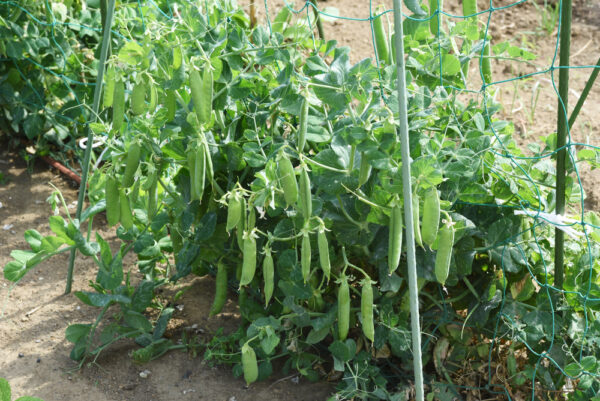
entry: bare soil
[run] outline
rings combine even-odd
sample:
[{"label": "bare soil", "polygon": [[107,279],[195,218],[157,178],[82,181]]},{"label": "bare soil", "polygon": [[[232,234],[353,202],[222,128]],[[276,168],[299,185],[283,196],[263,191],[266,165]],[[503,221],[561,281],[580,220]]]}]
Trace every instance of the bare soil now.
[{"label": "bare soil", "polygon": [[[230,369],[209,367],[200,357],[194,359],[187,353],[172,351],[161,358],[144,365],[134,365],[128,354],[138,347],[132,342],[120,343],[104,352],[96,362],[80,369],[69,359],[70,345],[64,337],[66,327],[73,323],[88,323],[96,317],[97,310],[84,305],[73,295],[63,295],[68,258],[66,254],[46,261],[27,276],[15,287],[0,277],[0,376],[8,379],[12,386],[14,396],[35,395],[48,401],[88,399],[102,401],[131,400],[283,400],[325,400],[333,391],[333,383],[311,383],[277,375],[272,379],[246,388],[243,380],[232,376]],[[46,200],[52,191],[51,183],[60,189],[69,204],[75,201],[77,192],[71,183],[40,163],[29,172],[20,156],[3,152],[0,156],[0,171],[5,179],[0,186],[0,267],[9,262],[11,250],[28,248],[22,234],[31,227],[43,233],[49,233],[47,219],[51,212]],[[524,146],[554,132],[557,104],[551,78],[557,79],[558,69],[523,80],[495,84],[497,98],[504,106],[503,117],[515,123],[519,145]],[[531,66],[498,59],[493,64],[495,79],[501,80],[548,68],[555,55],[556,28],[550,25],[548,33],[541,28],[541,11],[530,1],[493,14],[491,34],[495,43],[504,40],[527,47],[538,57]],[[192,327],[206,339],[220,327],[230,332],[237,327],[236,301],[231,296],[223,314],[208,319],[214,284],[211,276],[191,278],[180,285],[188,290],[178,302],[185,307],[174,316],[175,334]],[[600,2],[596,0],[576,0],[574,10],[572,50],[572,65],[582,66],[594,64],[600,54]],[[337,20],[324,22],[326,36],[352,48],[352,62],[373,56],[370,26],[365,22]],[[600,109],[600,90],[597,82],[571,133],[573,141],[600,146],[597,114]],[[319,1],[320,7],[336,7],[344,17],[369,18],[368,2],[353,0]],[[586,210],[599,210],[598,172],[583,168],[581,174],[583,187],[586,191]],[[87,290],[89,281],[95,278],[95,265],[82,258],[76,264],[74,290]],[[591,70],[587,68],[571,70],[570,108],[575,104]],[[271,19],[283,4],[282,0],[268,0]],[[456,1],[446,1],[447,12],[460,14]],[[265,17],[263,2],[256,2],[259,20]],[[102,230],[105,238],[115,237],[111,230]],[[126,265],[135,272],[134,260],[128,260]],[[151,371],[147,378],[139,377],[143,370]],[[497,7],[510,2],[498,1],[493,3]],[[291,3],[298,9],[301,3],[297,1]]]}]

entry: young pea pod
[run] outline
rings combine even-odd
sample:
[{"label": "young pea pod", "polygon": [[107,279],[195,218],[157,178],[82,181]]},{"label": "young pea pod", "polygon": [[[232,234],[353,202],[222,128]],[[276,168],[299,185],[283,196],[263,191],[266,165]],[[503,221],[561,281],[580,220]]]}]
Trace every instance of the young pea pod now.
[{"label": "young pea pod", "polygon": [[205,179],[208,183],[212,187],[214,175],[214,171],[213,166],[210,149],[206,137],[203,136],[202,145],[204,149],[205,167]]},{"label": "young pea pod", "polygon": [[308,94],[305,94],[302,102],[300,118],[299,119],[299,126],[297,134],[297,142],[298,152],[302,153],[306,145],[306,139],[308,119],[309,103],[307,98]]},{"label": "young pea pod", "polygon": [[133,226],[133,214],[131,209],[129,200],[124,190],[121,190],[119,194],[120,216],[120,220],[121,224],[126,230],[130,230]]},{"label": "young pea pod", "polygon": [[241,218],[242,212],[242,200],[238,192],[234,192],[234,194],[229,198],[229,202],[227,212],[226,231],[230,231],[237,226]]},{"label": "young pea pod", "polygon": [[388,255],[388,260],[389,274],[393,273],[397,268],[399,264],[401,254],[402,244],[403,225],[402,210],[398,204],[394,204],[391,211],[389,230]]},{"label": "young pea pod", "polygon": [[320,265],[323,272],[329,282],[331,268],[328,242],[324,226],[319,228],[317,239],[318,249],[319,253]]},{"label": "young pea pod", "polygon": [[441,22],[442,16],[441,12],[442,8],[442,0],[429,0],[429,13],[430,17],[431,17],[429,21],[430,31],[433,35],[437,37],[439,33],[439,23]]},{"label": "young pea pod", "polygon": [[295,204],[298,198],[298,183],[297,183],[293,166],[291,162],[285,153],[286,152],[281,152],[278,161],[278,174],[281,185],[284,195],[287,206]]},{"label": "young pea pod", "polygon": [[305,220],[305,221],[309,220],[312,214],[312,201],[311,186],[306,165],[302,165],[299,183],[299,205],[298,205]]},{"label": "young pea pod", "polygon": [[491,51],[490,42],[488,41],[484,48],[482,61],[481,68],[482,74],[486,84],[492,84],[493,80],[491,65]]},{"label": "young pea pod", "polygon": [[247,285],[251,282],[254,277],[256,269],[256,240],[252,231],[248,232],[245,232],[243,236],[243,258],[242,271],[240,281],[240,287]]},{"label": "young pea pod", "polygon": [[158,94],[157,89],[155,85],[150,84],[149,89],[149,106],[148,111],[153,114],[156,109],[158,102]]},{"label": "young pea pod", "polygon": [[412,196],[413,228],[415,242],[420,246],[423,247],[423,243],[421,234],[420,221],[420,200],[418,194],[414,193]]},{"label": "young pea pod", "polygon": [[167,114],[167,122],[170,122],[174,120],[177,108],[177,103],[175,93],[175,91],[171,90],[167,90],[166,92],[166,96],[164,102],[164,107],[166,108]]},{"label": "young pea pod", "polygon": [[213,83],[212,71],[209,66],[205,66],[202,75],[196,70],[194,68],[190,73],[190,87],[192,98],[192,100],[197,117],[200,124],[205,124],[210,122],[212,107]]},{"label": "young pea pod", "polygon": [[155,217],[157,210],[157,198],[158,180],[159,172],[155,169],[148,178],[149,182],[148,192],[147,215],[149,219],[153,219]]},{"label": "young pea pod", "polygon": [[186,154],[187,158],[187,165],[190,177],[190,200],[197,200],[198,189],[197,188],[198,182],[196,168],[196,157],[197,153],[189,146]]},{"label": "young pea pod", "polygon": [[247,385],[249,385],[254,382],[258,379],[258,367],[257,360],[255,352],[251,346],[246,342],[242,347],[241,354],[242,352],[242,364],[244,379]]},{"label": "young pea pod", "polygon": [[107,68],[105,78],[105,82],[103,98],[103,104],[104,108],[110,108],[113,104],[113,98],[115,86],[116,78],[116,72],[113,66]]},{"label": "young pea pod", "polygon": [[204,192],[206,176],[206,156],[205,147],[200,143],[198,143],[196,151],[196,155],[194,160],[195,164],[194,166],[195,172],[195,179],[198,181],[196,187],[197,192],[195,195],[195,199],[201,200],[203,196]]},{"label": "young pea pod", "polygon": [[338,319],[338,335],[340,341],[344,341],[347,337],[349,331],[350,311],[350,297],[348,281],[346,276],[342,276],[340,285],[338,291],[338,311],[337,315]]},{"label": "young pea pod", "polygon": [[374,341],[374,335],[375,333],[373,317],[373,292],[371,279],[367,278],[363,280],[361,294],[361,305],[362,327],[364,335],[372,342]]},{"label": "young pea pod", "polygon": [[210,312],[210,317],[220,313],[226,301],[227,297],[227,283],[228,279],[226,266],[222,262],[218,262],[217,269],[215,295],[213,303]]},{"label": "young pea pod", "polygon": [[448,277],[454,240],[454,229],[452,221],[447,221],[441,228],[439,234],[438,247],[435,262],[435,275],[437,280],[440,284],[444,285]]},{"label": "young pea pod", "polygon": [[125,170],[123,174],[122,181],[122,187],[127,188],[131,187],[134,182],[135,173],[137,170],[139,165],[141,154],[142,149],[140,144],[135,140],[130,146],[127,153],[126,160]]},{"label": "young pea pod", "polygon": [[105,187],[106,209],[106,213],[107,219],[109,226],[113,226],[119,223],[120,217],[120,208],[119,199],[120,195],[119,193],[118,182],[114,176],[108,176],[106,180]]},{"label": "young pea pod", "polygon": [[146,112],[146,108],[145,99],[146,89],[144,83],[136,83],[133,87],[131,94],[131,110],[133,115],[140,115]]},{"label": "young pea pod", "polygon": [[241,215],[236,228],[237,238],[238,245],[241,250],[243,250],[244,244],[243,233],[245,232],[246,228],[246,206],[247,206],[245,198],[241,197],[241,205],[242,203],[241,211]]},{"label": "young pea pod", "polygon": [[359,183],[358,181],[359,187],[360,187],[365,184],[368,180],[370,176],[372,168],[365,154],[366,153],[361,153],[361,159],[359,171]]},{"label": "young pea pod", "polygon": [[436,188],[431,188],[426,195],[424,202],[423,214],[421,230],[422,241],[430,247],[432,246],[436,239],[439,227],[440,213],[440,201],[439,194]]},{"label": "young pea pod", "polygon": [[264,289],[265,307],[268,305],[273,294],[274,288],[274,264],[272,255],[271,250],[268,246],[264,246],[264,252],[265,256],[263,260],[263,271]]},{"label": "young pea pod", "polygon": [[308,231],[304,231],[302,237],[301,262],[301,269],[303,278],[305,283],[307,282],[310,275],[311,255],[311,249],[310,240],[309,236]]},{"label": "young pea pod", "polygon": [[[377,52],[377,56],[380,63],[390,64],[390,55],[388,43],[388,38],[384,27],[383,20],[383,15],[381,15],[373,19],[373,28],[375,41],[375,45]],[[380,14],[385,11],[384,7],[380,6],[376,8],[376,14]]]},{"label": "young pea pod", "polygon": [[124,118],[125,95],[124,90],[124,83],[119,79],[114,83],[114,87],[112,105],[112,127],[115,132],[119,132],[119,131],[123,124]]}]

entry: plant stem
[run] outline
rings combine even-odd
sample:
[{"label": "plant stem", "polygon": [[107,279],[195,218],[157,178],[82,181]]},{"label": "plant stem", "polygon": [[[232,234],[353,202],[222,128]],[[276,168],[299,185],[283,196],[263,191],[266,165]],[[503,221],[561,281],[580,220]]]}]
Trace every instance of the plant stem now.
[{"label": "plant stem", "polygon": [[579,99],[572,112],[568,122],[570,130],[573,126],[575,121],[594,83],[597,77],[600,72],[600,58],[599,58],[587,82]]},{"label": "plant stem", "polygon": [[[103,22],[103,37],[99,62],[91,116],[89,123],[95,122],[97,118],[102,90],[105,67],[107,57],[110,44],[111,29],[112,25],[115,6],[115,0],[108,0],[108,5],[106,14],[106,18]],[[76,212],[76,218],[80,219],[86,192],[89,168],[92,150],[93,132],[88,123],[86,127],[87,133],[87,144],[82,165],[82,173]],[[65,292],[66,295],[71,292],[73,272],[76,253],[75,247],[70,254]]]}]

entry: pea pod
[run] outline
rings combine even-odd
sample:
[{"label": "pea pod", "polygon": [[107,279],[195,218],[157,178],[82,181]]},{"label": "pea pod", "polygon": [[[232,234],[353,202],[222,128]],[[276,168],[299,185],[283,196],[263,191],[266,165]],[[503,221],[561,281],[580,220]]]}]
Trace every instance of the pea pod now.
[{"label": "pea pod", "polygon": [[284,152],[281,152],[279,157],[278,164],[278,174],[281,185],[284,195],[287,206],[295,204],[298,198],[298,184],[296,180],[294,169],[292,163]]},{"label": "pea pod", "polygon": [[274,264],[272,255],[271,250],[268,246],[264,246],[264,252],[265,256],[263,260],[263,271],[264,289],[265,307],[268,305],[273,294],[274,286]]},{"label": "pea pod", "polygon": [[120,220],[121,224],[126,230],[130,230],[133,226],[133,216],[129,200],[124,190],[121,190],[119,194],[120,216]]},{"label": "pea pod", "polygon": [[157,210],[157,201],[158,171],[154,170],[151,176],[148,177],[149,183],[148,193],[147,214],[148,218],[151,219],[155,217]]},{"label": "pea pod", "polygon": [[[383,15],[381,15],[373,19],[373,29],[375,41],[375,45],[377,52],[377,56],[380,63],[390,64],[390,57],[387,34],[386,33],[383,22]],[[376,14],[380,14],[385,11],[384,7],[380,6],[376,8]]]},{"label": "pea pod", "polygon": [[243,234],[246,229],[246,202],[245,198],[241,197],[241,215],[236,228],[237,234],[237,240],[239,248],[243,250],[244,244]]},{"label": "pea pod", "polygon": [[133,87],[131,94],[131,100],[130,98],[131,106],[131,110],[133,115],[140,115],[146,112],[146,108],[145,99],[146,89],[144,83],[136,83]]},{"label": "pea pod", "polygon": [[240,281],[240,287],[247,285],[251,282],[254,277],[256,269],[256,240],[254,236],[253,232],[245,232],[243,236],[243,258],[242,271]]},{"label": "pea pod", "polygon": [[318,232],[317,239],[318,248],[320,261],[320,265],[323,272],[329,282],[331,269],[330,262],[329,249],[328,242],[324,227],[320,227]]},{"label": "pea pod", "polygon": [[205,175],[206,163],[206,154],[204,146],[203,147],[200,142],[196,150],[196,155],[194,159],[195,180],[197,180],[196,187],[195,199],[201,200],[203,196],[205,185],[206,173]]},{"label": "pea pod", "polygon": [[198,188],[197,190],[198,183],[196,167],[196,157],[197,153],[190,147],[189,147],[186,154],[187,158],[187,165],[190,177],[190,200],[198,200]]},{"label": "pea pod", "polygon": [[113,99],[112,110],[112,127],[114,131],[118,132],[121,128],[123,124],[124,118],[124,107],[125,101],[124,84],[121,80],[117,80],[114,85]]},{"label": "pea pod", "polygon": [[491,65],[491,51],[490,42],[488,41],[484,48],[482,61],[481,68],[482,74],[486,84],[489,84],[493,82],[492,72]]},{"label": "pea pod", "polygon": [[215,295],[213,303],[210,312],[210,317],[220,313],[227,299],[227,282],[228,280],[226,267],[223,263],[219,262],[217,266],[217,272],[215,284]]},{"label": "pea pod", "polygon": [[177,104],[176,100],[175,91],[171,90],[167,90],[166,93],[165,101],[164,106],[166,108],[167,114],[167,122],[170,122],[174,120],[177,108]]},{"label": "pea pod", "polygon": [[148,111],[153,114],[156,109],[158,102],[158,93],[155,85],[150,84],[149,89],[149,104]]},{"label": "pea pod", "polygon": [[467,17],[468,16],[472,16],[477,13],[477,0],[463,0],[462,3],[463,16]]},{"label": "pea pod", "polygon": [[227,210],[227,214],[226,231],[230,231],[237,226],[241,217],[242,213],[242,201],[240,196],[236,191],[229,199]]},{"label": "pea pod", "polygon": [[301,260],[301,269],[303,278],[305,283],[307,282],[310,275],[311,255],[311,249],[310,240],[309,236],[308,231],[304,231],[302,237]]},{"label": "pea pod", "polygon": [[122,181],[122,187],[127,188],[131,187],[134,182],[135,173],[137,170],[139,165],[141,154],[142,148],[138,141],[134,141],[130,146],[127,152],[125,170],[123,174]]},{"label": "pea pod", "polygon": [[113,104],[113,98],[115,86],[116,78],[116,72],[113,66],[107,68],[105,76],[105,82],[103,98],[103,104],[104,108],[110,108]]},{"label": "pea pod", "polygon": [[350,298],[348,281],[346,276],[342,276],[340,285],[338,291],[338,311],[337,315],[338,319],[338,335],[340,341],[344,341],[347,337],[349,331],[350,311]]},{"label": "pea pod", "polygon": [[183,238],[181,234],[177,228],[172,225],[170,226],[169,227],[169,231],[172,243],[174,257],[177,258],[179,253],[183,247]]},{"label": "pea pod", "polygon": [[449,221],[441,227],[439,234],[438,247],[435,262],[435,275],[437,280],[440,284],[444,285],[448,277],[449,273],[452,252],[454,240],[454,230],[453,223]]},{"label": "pea pod", "polygon": [[242,347],[241,354],[242,352],[242,364],[244,379],[247,385],[249,385],[254,382],[258,379],[258,367],[257,360],[255,352],[251,346],[246,342]]},{"label": "pea pod", "polygon": [[358,180],[359,187],[363,185],[367,182],[370,177],[371,172],[372,168],[365,154],[366,153],[361,153],[361,161],[359,171],[359,182]]},{"label": "pea pod", "polygon": [[362,327],[364,335],[372,342],[374,341],[374,334],[375,334],[373,318],[373,293],[372,284],[371,280],[367,278],[363,281],[362,285],[361,296],[361,305]]},{"label": "pea pod", "polygon": [[193,69],[190,73],[190,87],[192,98],[192,100],[197,117],[200,124],[205,124],[210,122],[212,107],[213,83],[212,73],[210,68],[204,68],[202,76],[200,74],[197,70]]},{"label": "pea pod", "polygon": [[399,264],[402,246],[402,235],[403,225],[402,210],[399,205],[395,204],[392,208],[390,219],[389,231],[388,254],[388,260],[389,274],[393,273],[397,268]]},{"label": "pea pod", "polygon": [[439,23],[441,22],[442,16],[441,12],[442,6],[442,0],[429,0],[429,8],[430,12],[429,13],[430,17],[429,23],[430,31],[433,35],[437,37],[439,33]]},{"label": "pea pod", "polygon": [[311,186],[306,165],[303,165],[301,171],[299,183],[299,205],[298,205],[305,220],[305,221],[309,220],[312,214],[312,201]]},{"label": "pea pod", "polygon": [[302,102],[300,118],[299,119],[299,126],[297,134],[297,148],[299,153],[302,153],[306,145],[306,139],[308,119],[309,104],[307,97],[309,95],[305,94]]},{"label": "pea pod", "polygon": [[420,200],[418,194],[414,193],[412,196],[413,228],[414,235],[415,241],[419,246],[423,247],[423,243],[421,234],[420,221]]},{"label": "pea pod", "polygon": [[120,217],[119,193],[118,182],[114,176],[108,176],[106,180],[105,187],[106,209],[106,213],[107,219],[109,226],[113,226],[119,223]]},{"label": "pea pod", "polygon": [[430,247],[432,246],[436,239],[439,227],[440,213],[440,203],[439,194],[436,188],[431,188],[426,195],[424,202],[423,214],[421,230],[422,241]]}]

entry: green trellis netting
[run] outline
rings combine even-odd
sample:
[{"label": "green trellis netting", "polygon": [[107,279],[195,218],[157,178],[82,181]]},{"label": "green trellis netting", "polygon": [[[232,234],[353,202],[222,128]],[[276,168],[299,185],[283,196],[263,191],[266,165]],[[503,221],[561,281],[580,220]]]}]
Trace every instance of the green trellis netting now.
[{"label": "green trellis netting", "polygon": [[[497,6],[490,0],[489,7],[468,15],[455,15],[447,11],[441,0],[420,4],[415,0],[405,0],[404,31],[416,35],[437,34],[430,44],[439,56],[434,68],[439,89],[451,93],[454,100],[478,98],[486,112],[477,116],[476,124],[491,127],[496,140],[481,152],[481,161],[492,174],[509,188],[525,182],[538,196],[515,194],[510,203],[457,201],[451,206],[476,207],[482,214],[497,209],[511,209],[526,222],[519,232],[495,230],[495,244],[482,252],[491,251],[500,262],[500,284],[516,263],[524,266],[527,273],[525,286],[546,297],[538,297],[537,306],[518,301],[508,285],[499,285],[485,302],[470,307],[462,322],[457,322],[448,305],[452,302],[440,286],[438,323],[433,329],[422,333],[423,350],[439,336],[439,327],[450,324],[469,328],[472,318],[486,308],[494,309],[495,329],[485,339],[487,358],[485,369],[486,382],[478,386],[451,384],[452,391],[478,388],[507,399],[517,399],[506,383],[498,381],[494,358],[520,350],[518,358],[529,360],[532,368],[517,374],[530,385],[530,400],[541,399],[538,372],[543,366],[546,375],[550,366],[563,375],[566,389],[571,382],[586,383],[597,392],[600,324],[596,307],[600,302],[600,265],[599,261],[600,219],[586,209],[584,187],[580,172],[582,160],[596,167],[600,162],[600,147],[574,141],[571,130],[600,69],[600,65],[560,65],[559,57],[565,30],[570,32],[570,6],[563,0],[558,3],[557,15],[569,15],[557,21],[556,48],[547,68],[500,80],[492,80],[488,63],[506,58],[514,62],[530,63],[533,54],[513,46],[509,50],[510,57],[500,56],[510,45],[496,44],[490,34],[490,27],[496,15],[532,2],[523,0]],[[74,140],[84,137],[93,112],[92,103],[102,39],[100,4],[76,0],[61,2],[25,0],[21,1],[0,1],[0,65],[0,129],[3,133],[17,132],[36,144],[50,144],[50,149],[72,149],[83,160],[83,150]],[[496,90],[505,84],[527,80],[539,76],[549,76],[555,93],[555,101],[567,124],[564,146],[553,135],[546,138],[545,149],[532,156],[519,150],[500,133],[489,109]],[[377,20],[392,21],[393,10],[379,7],[371,0],[364,3],[364,19],[335,14],[326,2],[307,1],[284,4],[297,21],[312,27],[314,51],[319,51],[320,35],[329,40],[326,21],[333,19],[371,25],[373,56],[381,80],[391,63],[394,46],[385,55],[376,41]],[[117,2],[115,14],[121,22],[111,28],[112,48],[142,39],[150,21],[154,29],[159,21],[165,29],[185,29],[178,21],[178,1]],[[552,170],[558,153],[564,152],[569,173],[567,180],[578,192],[566,194],[568,199],[579,198],[578,204],[571,203],[571,217],[555,214],[556,199],[541,199],[538,185],[546,185],[528,166],[536,160],[542,168]],[[564,69],[585,71],[592,74],[572,114],[559,93],[558,74]],[[548,226],[565,235],[564,252],[583,255],[565,266],[565,282],[555,279],[553,257],[540,242],[554,244],[555,238],[548,235]],[[267,31],[271,34],[277,11],[266,1],[256,5],[266,16]],[[463,60],[467,55],[478,61],[476,77],[468,77],[469,63]],[[470,37],[472,46],[462,45],[453,40],[453,32]],[[101,148],[110,135],[94,131],[94,142]],[[462,85],[448,78],[447,69],[460,70]],[[92,152],[92,163],[101,164],[104,152]],[[559,339],[571,332],[578,332],[574,340],[559,343]],[[470,291],[477,294],[482,290],[465,281]],[[58,152],[55,157],[69,165],[70,161]],[[532,266],[528,252],[534,252],[537,264]],[[497,161],[489,165],[486,154],[493,154]],[[201,7],[204,2],[179,1]],[[415,67],[418,60],[407,60],[409,67]],[[381,88],[383,102],[389,102]],[[448,371],[442,368],[446,378],[450,379]]]}]

